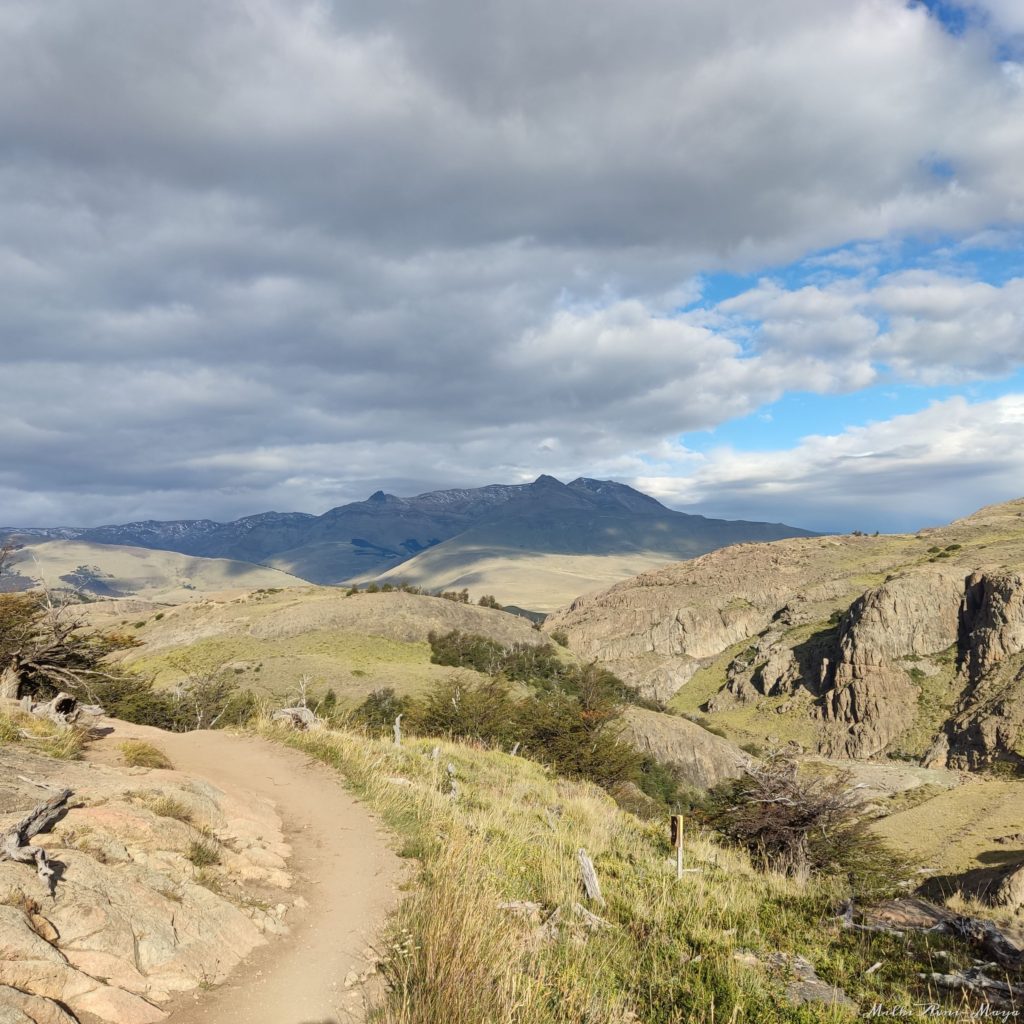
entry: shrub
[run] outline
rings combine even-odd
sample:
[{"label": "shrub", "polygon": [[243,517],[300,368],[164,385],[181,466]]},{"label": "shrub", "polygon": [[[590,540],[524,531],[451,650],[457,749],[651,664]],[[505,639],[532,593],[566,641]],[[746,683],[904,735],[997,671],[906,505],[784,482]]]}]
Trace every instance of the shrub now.
[{"label": "shrub", "polygon": [[502,607],[493,595],[484,595],[479,598],[478,603],[479,606],[498,610]]},{"label": "shrub", "polygon": [[456,678],[449,678],[436,686],[412,715],[414,727],[428,734],[493,741],[501,743],[513,742],[517,739],[515,727],[516,706],[506,685],[499,680],[485,680],[478,683],[466,683]]},{"label": "shrub", "polygon": [[569,641],[568,636],[565,631],[559,630],[555,630],[550,633],[551,640],[558,645],[564,648],[569,648]]},{"label": "shrub", "polygon": [[121,743],[119,747],[123,762],[130,767],[145,767],[159,769],[172,769],[173,765],[169,758],[159,748],[147,742],[134,740]]},{"label": "shrub", "polygon": [[398,714],[407,714],[412,701],[408,697],[398,696],[393,688],[387,687],[373,691],[352,713],[353,724],[364,727],[370,735],[382,735],[390,731]]},{"label": "shrub", "polygon": [[869,823],[861,819],[859,805],[850,788],[849,774],[803,776],[795,759],[783,754],[770,754],[761,767],[747,768],[743,776],[720,787],[714,792],[704,815],[719,832],[747,850],[758,866],[801,877],[813,874],[827,874],[843,878],[851,894],[862,899],[877,898],[892,892],[898,879],[905,877],[910,866],[867,828]]},{"label": "shrub", "polygon": [[174,732],[184,732],[196,729],[244,725],[258,712],[258,698],[249,691],[242,691],[233,677],[212,672],[190,674],[173,689],[157,689],[152,679],[126,673],[92,683],[89,688],[89,697],[104,708],[109,715],[122,720],[160,728]]}]

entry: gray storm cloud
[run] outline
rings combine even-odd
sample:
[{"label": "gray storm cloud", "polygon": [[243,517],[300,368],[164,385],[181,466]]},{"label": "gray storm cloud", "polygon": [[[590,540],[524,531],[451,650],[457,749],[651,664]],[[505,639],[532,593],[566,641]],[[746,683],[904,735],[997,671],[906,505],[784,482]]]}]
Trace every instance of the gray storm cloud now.
[{"label": "gray storm cloud", "polygon": [[[233,516],[270,507],[319,510],[382,486],[397,490],[530,478],[539,472],[643,475],[642,456],[675,436],[751,412],[794,386],[834,393],[872,384],[882,362],[905,381],[934,373],[933,342],[941,337],[943,373],[1001,374],[1021,363],[1018,284],[957,298],[958,281],[896,279],[785,297],[762,285],[727,307],[670,315],[698,293],[697,274],[718,269],[752,271],[850,241],[926,231],[956,233],[1019,220],[1024,184],[1013,169],[1024,159],[1024,90],[1018,66],[995,61],[984,30],[953,38],[924,9],[889,0],[734,0],[698,7],[655,0],[440,4],[249,1],[116,4],[110,0],[9,1],[0,10],[0,57],[8,84],[0,96],[0,437],[0,521],[92,523],[148,516]],[[984,361],[959,344],[965,332],[991,331]]]}]

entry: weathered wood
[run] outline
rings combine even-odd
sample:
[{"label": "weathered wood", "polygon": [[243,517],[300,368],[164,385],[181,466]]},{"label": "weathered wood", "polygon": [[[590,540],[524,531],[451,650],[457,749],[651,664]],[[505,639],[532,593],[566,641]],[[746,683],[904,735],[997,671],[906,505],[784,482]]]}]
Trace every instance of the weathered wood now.
[{"label": "weathered wood", "polygon": [[4,667],[3,671],[0,674],[0,697],[11,699],[18,699],[20,694],[21,676],[16,666],[12,664]]},{"label": "weathered wood", "polygon": [[299,731],[306,731],[318,729],[322,726],[322,722],[311,709],[299,706],[299,707],[282,708],[272,714],[272,721],[284,723]]},{"label": "weathered wood", "polygon": [[11,861],[23,863],[35,863],[39,878],[47,882],[55,873],[49,864],[46,851],[40,847],[30,846],[30,840],[40,833],[47,831],[65,811],[67,802],[74,792],[70,789],[64,789],[34,808],[3,836],[0,848],[0,861]]},{"label": "weathered wood", "polygon": [[[921,899],[890,901],[882,906],[890,910],[906,908],[907,912],[900,922],[902,928],[895,928],[881,920],[867,920],[863,923],[854,922],[854,903],[846,901],[839,916],[843,927],[862,931],[875,932],[902,939],[907,931],[950,935],[975,947],[1004,968],[1019,969],[1024,965],[1024,951],[1013,943],[991,920],[955,914],[944,908],[932,905]],[[881,916],[877,911],[867,911],[868,915]]]},{"label": "weathered wood", "polygon": [[511,750],[510,753],[511,756],[517,756],[520,745],[520,741],[516,741]]},{"label": "weathered wood", "polygon": [[581,848],[578,851],[578,858],[582,874],[583,884],[588,898],[598,906],[605,906],[605,901],[602,895],[595,867],[585,849]]},{"label": "weathered wood", "polygon": [[401,719],[403,716],[401,713],[396,716],[394,723],[393,730],[394,746],[401,746],[402,741],[401,724]]},{"label": "weathered wood", "polygon": [[459,790],[456,774],[456,770],[454,764],[449,762],[447,766],[447,772],[449,783],[449,797],[454,800],[457,799]]},{"label": "weathered wood", "polygon": [[61,692],[50,701],[41,703],[30,703],[30,712],[33,716],[51,721],[58,725],[69,726],[73,724],[91,725],[106,713],[97,705],[84,705],[69,693]]}]

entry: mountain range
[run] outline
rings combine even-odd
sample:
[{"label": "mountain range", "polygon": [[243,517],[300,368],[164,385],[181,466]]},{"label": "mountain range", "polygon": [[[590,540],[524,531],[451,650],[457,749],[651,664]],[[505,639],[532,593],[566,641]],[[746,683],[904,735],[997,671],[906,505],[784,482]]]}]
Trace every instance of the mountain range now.
[{"label": "mountain range", "polygon": [[336,507],[321,515],[267,512],[224,523],[211,520],[147,521],[87,528],[5,528],[0,533],[25,544],[62,541],[163,550],[191,556],[228,559],[273,567],[313,583],[333,585],[379,578],[425,586],[469,586],[478,590],[494,582],[497,564],[499,582],[521,562],[550,577],[558,592],[547,594],[511,583],[501,600],[522,603],[524,598],[551,608],[585,590],[666,561],[692,557],[730,544],[812,535],[807,531],[780,524],[720,520],[679,512],[624,484],[579,477],[567,485],[544,474],[531,483],[433,491],[405,498],[378,491],[365,500]]}]

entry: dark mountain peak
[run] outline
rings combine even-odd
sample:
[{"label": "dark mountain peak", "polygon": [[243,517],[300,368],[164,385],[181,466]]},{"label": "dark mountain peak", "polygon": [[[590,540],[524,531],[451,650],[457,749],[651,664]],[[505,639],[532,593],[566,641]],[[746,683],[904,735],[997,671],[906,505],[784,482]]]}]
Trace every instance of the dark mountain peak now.
[{"label": "dark mountain peak", "polygon": [[654,498],[627,485],[609,480],[599,480],[591,478],[580,477],[569,483],[568,488],[578,493],[585,494],[602,507],[619,509],[641,514],[670,514],[670,510]]},{"label": "dark mountain peak", "polygon": [[564,489],[566,485],[552,476],[545,474],[541,474],[533,482],[530,486],[534,488],[543,488]]}]

